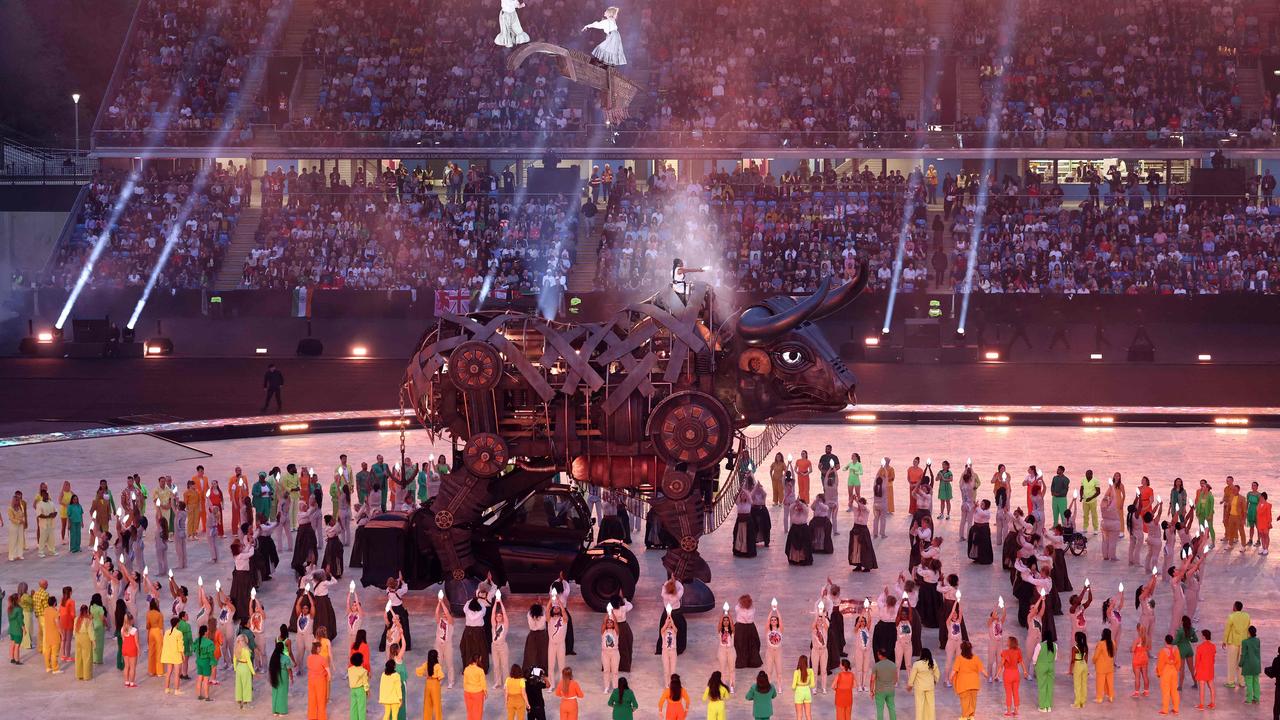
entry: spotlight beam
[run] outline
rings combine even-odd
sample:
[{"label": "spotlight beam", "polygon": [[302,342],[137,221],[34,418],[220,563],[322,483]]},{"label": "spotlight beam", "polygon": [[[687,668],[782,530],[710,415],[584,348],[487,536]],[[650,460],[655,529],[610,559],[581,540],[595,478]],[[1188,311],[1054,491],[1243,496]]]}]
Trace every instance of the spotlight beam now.
[{"label": "spotlight beam", "polygon": [[[207,160],[197,174],[188,195],[166,237],[165,244],[149,275],[148,280],[126,326],[129,330],[134,328],[180,237],[185,224],[207,184],[213,163]],[[261,47],[275,47],[285,20],[290,14],[292,1],[281,11],[269,19]],[[221,128],[217,134],[211,148],[221,148],[232,132],[240,113],[239,101],[224,116]],[[253,63],[252,73],[241,87],[255,87],[266,72],[265,57],[261,63]]]},{"label": "spotlight beam", "polygon": [[[920,181],[908,185],[903,214],[899,232],[889,296],[887,302],[884,321],[881,332],[886,333],[890,332],[896,297],[898,292],[905,251],[905,242],[910,232],[912,211],[912,199]],[[926,72],[926,79],[921,97],[921,107],[916,109],[923,111],[923,106],[936,93],[938,84],[938,74],[934,72]],[[929,60],[922,66],[927,70],[941,60],[941,48],[931,51]],[[924,156],[923,149],[919,148],[913,158],[913,166],[918,166],[924,172]],[[923,174],[919,180],[924,181]],[[914,177],[914,172],[908,176]]]},{"label": "spotlight beam", "polygon": [[[140,179],[141,169],[156,153],[155,148],[161,144],[176,109],[184,94],[180,86],[169,98],[163,110],[158,116],[158,123],[147,131],[144,142],[144,150],[137,168],[131,171],[114,204],[107,222],[95,241],[89,256],[61,311],[55,327],[61,330],[83,290],[87,285],[97,262],[109,243],[110,237],[133,195],[133,191]],[[214,24],[215,13],[207,16],[201,31],[200,41],[218,32]],[[187,59],[188,66],[198,60],[194,55]]]},{"label": "spotlight beam", "polygon": [[[985,226],[985,218],[989,196],[989,186],[988,177],[992,175],[995,164],[994,151],[1000,130],[1001,108],[1004,101],[1006,72],[1002,71],[994,78],[991,104],[988,109],[986,130],[984,134],[984,154],[980,182],[973,220],[971,226],[965,274],[962,289],[962,305],[957,331],[963,333],[966,325],[979,246]],[[1004,20],[1000,27],[1000,35],[996,57],[997,62],[1003,62],[1003,58],[1010,56],[1014,38],[1018,29],[1018,8],[1015,0],[1004,0]]]},{"label": "spotlight beam", "polygon": [[109,243],[110,235],[131,199],[138,177],[138,172],[133,170],[123,186],[113,206],[107,222],[101,234],[97,237],[73,288],[62,308],[54,328],[62,329],[81,293],[88,283],[97,262]]}]

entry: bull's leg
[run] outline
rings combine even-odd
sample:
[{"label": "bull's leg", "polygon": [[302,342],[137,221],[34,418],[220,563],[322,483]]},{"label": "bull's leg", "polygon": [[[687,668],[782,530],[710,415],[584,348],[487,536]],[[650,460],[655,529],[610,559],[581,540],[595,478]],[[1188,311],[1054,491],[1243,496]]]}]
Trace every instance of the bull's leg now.
[{"label": "bull's leg", "polygon": [[664,527],[677,539],[678,545],[667,550],[663,557],[663,564],[668,573],[683,583],[692,580],[699,580],[705,583],[711,581],[711,572],[709,566],[699,553],[698,546],[704,529],[703,510],[700,498],[695,493],[682,500],[670,500],[660,495],[653,507]]},{"label": "bull's leg", "polygon": [[445,580],[463,580],[474,561],[472,553],[472,523],[478,520],[483,510],[493,503],[490,493],[488,480],[471,475],[464,470],[458,470],[444,476],[438,493],[432,504],[433,520],[429,533],[432,543],[443,570]]},{"label": "bull's leg", "polygon": [[555,472],[545,471],[514,470],[492,480],[471,475],[462,468],[443,477],[440,489],[431,506],[433,517],[427,533],[442,568],[446,594],[455,611],[460,611],[461,606],[473,596],[474,582],[467,577],[475,562],[472,547],[474,526],[485,510],[498,501],[521,496],[552,478]]}]

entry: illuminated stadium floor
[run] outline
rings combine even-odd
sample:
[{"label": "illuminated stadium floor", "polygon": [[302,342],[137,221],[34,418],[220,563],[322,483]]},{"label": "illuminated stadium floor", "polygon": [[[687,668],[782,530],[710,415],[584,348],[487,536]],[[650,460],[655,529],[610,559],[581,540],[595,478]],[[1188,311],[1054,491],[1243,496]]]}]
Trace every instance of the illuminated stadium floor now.
[{"label": "illuminated stadium floor", "polygon": [[[1015,478],[1031,463],[1050,468],[1063,463],[1074,480],[1089,466],[1102,475],[1119,470],[1132,483],[1146,473],[1163,492],[1172,476],[1207,478],[1219,489],[1226,473],[1246,482],[1259,478],[1265,490],[1280,447],[1280,431],[1236,428],[1100,428],[865,425],[797,427],[777,450],[797,454],[804,447],[815,460],[828,442],[844,460],[851,450],[860,452],[869,471],[883,455],[891,456],[902,480],[913,454],[959,465],[969,456],[985,482],[980,496],[989,497],[988,479],[996,462],[1006,462]],[[86,493],[100,476],[118,485],[126,473],[139,472],[151,485],[162,472],[183,481],[200,463],[223,482],[237,463],[249,473],[290,462],[316,467],[323,474],[343,451],[357,462],[381,451],[391,460],[398,452],[397,432],[326,434],[198,443],[189,448],[148,437],[82,440],[0,449],[0,492],[6,496],[19,487],[29,494],[39,481],[57,482],[73,474],[76,489]],[[760,604],[777,597],[786,622],[784,665],[793,668],[796,655],[806,650],[807,614],[826,575],[845,586],[845,597],[873,596],[906,562],[904,481],[898,482],[899,511],[890,523],[890,537],[877,545],[881,569],[868,575],[850,574],[844,560],[848,514],[840,513],[835,556],[818,556],[813,567],[790,567],[784,563],[779,513],[774,510],[774,544],[755,559],[732,558],[728,524],[702,543],[712,567],[718,603],[749,590]],[[243,713],[235,708],[229,681],[215,689],[215,702],[195,706],[193,686],[184,682],[184,698],[163,696],[158,679],[142,678],[140,690],[122,689],[108,650],[108,663],[91,683],[76,682],[70,666],[59,677],[43,674],[35,652],[25,654],[26,665],[0,670],[0,691],[15,711],[12,717],[133,717],[147,703],[168,713],[197,711],[204,717],[270,717],[270,694],[264,675],[255,678],[255,703]],[[1280,636],[1280,603],[1263,598],[1280,588],[1266,558],[1238,552],[1216,552],[1208,567],[1200,620],[1218,636],[1230,602],[1241,598],[1251,610],[1262,639],[1264,664],[1269,663]],[[658,658],[651,656],[661,570],[658,553],[635,544],[643,569],[631,622],[637,638],[636,669],[629,675],[643,708],[638,717],[653,718],[660,687]],[[944,570],[959,572],[973,634],[998,595],[1009,597],[1008,577],[996,567],[972,567],[953,540],[957,519],[944,524]],[[41,560],[31,548],[24,562],[0,564],[0,586],[10,592],[17,582],[48,578],[51,588],[74,584],[78,601],[87,600],[89,583],[83,555]],[[606,718],[593,631],[600,618],[574,599],[579,654],[569,660],[588,695],[581,718]],[[1059,660],[1056,714],[1099,719],[1118,710],[1141,717],[1155,716],[1155,700],[1130,700],[1132,685],[1126,636],[1119,661],[1116,707],[1089,705],[1083,710],[1072,710],[1065,661]],[[690,618],[691,648],[678,662],[687,686],[700,691],[714,663],[713,614]],[[1095,587],[1112,590],[1120,580],[1132,587],[1148,573],[1121,563],[1101,563],[1093,537],[1089,554],[1071,562],[1071,577],[1078,587],[1087,575]],[[1219,688],[1217,718],[1264,718],[1273,685],[1264,678],[1263,706],[1245,708],[1240,692]],[[287,567],[261,591],[271,628],[279,623],[293,595]],[[228,559],[213,567],[203,543],[190,543],[191,567],[177,577],[190,586],[197,576],[229,578]],[[408,660],[411,669],[426,658],[425,592],[410,602],[416,645]],[[979,717],[997,716],[1003,710],[999,686],[983,686]],[[329,717],[348,717],[345,680],[334,678]],[[408,717],[421,717],[422,681],[410,677]],[[958,704],[950,690],[939,688],[939,718],[956,717]],[[305,680],[298,680],[291,693],[291,715],[305,716]],[[445,717],[462,718],[461,690],[445,691]],[[1157,591],[1156,627],[1162,632],[1168,621],[1169,591]],[[429,453],[424,432],[409,433],[409,453],[421,457]],[[513,662],[520,659],[524,636],[523,622],[517,622],[511,644]],[[831,696],[817,696],[814,718],[832,718]],[[897,698],[900,717],[912,716],[911,696],[900,688]],[[749,718],[749,707],[739,698],[730,703],[729,718]],[[855,717],[868,717],[873,705],[867,695],[855,698]],[[1101,596],[1089,614],[1091,641],[1099,630]],[[1034,686],[1023,683],[1024,714],[1034,712]],[[788,691],[778,700],[776,717],[792,718]],[[517,596],[508,604],[514,616],[523,615],[530,598]],[[490,694],[486,717],[502,715],[500,697]],[[376,591],[362,591],[366,609],[380,605]],[[737,680],[741,694],[755,671],[740,670]],[[1224,656],[1219,652],[1219,682],[1225,674]],[[557,716],[553,698],[548,703],[549,717]],[[930,631],[925,647],[937,647]],[[1184,703],[1184,712],[1194,712],[1194,702]],[[1121,543],[1120,556],[1126,557],[1127,540]],[[1133,616],[1124,623],[1131,637]]]}]

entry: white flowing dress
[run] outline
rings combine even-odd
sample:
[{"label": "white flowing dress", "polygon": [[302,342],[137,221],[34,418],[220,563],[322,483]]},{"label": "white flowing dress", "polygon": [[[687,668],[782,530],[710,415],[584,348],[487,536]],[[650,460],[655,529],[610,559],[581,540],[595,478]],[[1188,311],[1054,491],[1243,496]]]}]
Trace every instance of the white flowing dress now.
[{"label": "white flowing dress", "polygon": [[616,21],[610,18],[604,18],[585,27],[599,29],[606,33],[605,39],[593,49],[592,54],[595,58],[608,65],[615,66],[625,65],[627,61]]},{"label": "white flowing dress", "polygon": [[517,12],[518,0],[502,0],[499,20],[500,32],[495,38],[495,44],[509,48],[516,45],[531,42],[528,34],[523,31]]}]

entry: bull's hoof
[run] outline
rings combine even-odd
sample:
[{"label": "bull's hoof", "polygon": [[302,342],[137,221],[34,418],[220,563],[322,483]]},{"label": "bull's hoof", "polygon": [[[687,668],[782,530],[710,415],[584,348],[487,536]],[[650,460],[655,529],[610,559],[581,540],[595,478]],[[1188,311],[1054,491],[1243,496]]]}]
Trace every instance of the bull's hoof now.
[{"label": "bull's hoof", "polygon": [[451,613],[456,617],[463,616],[463,608],[465,604],[475,597],[475,592],[479,582],[475,579],[468,576],[461,579],[449,579],[444,582],[445,599],[449,606]]},{"label": "bull's hoof", "polygon": [[681,609],[686,613],[703,613],[713,610],[716,605],[715,595],[708,585],[697,579],[690,579],[682,581],[684,592],[681,603]]}]

